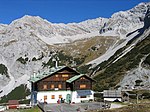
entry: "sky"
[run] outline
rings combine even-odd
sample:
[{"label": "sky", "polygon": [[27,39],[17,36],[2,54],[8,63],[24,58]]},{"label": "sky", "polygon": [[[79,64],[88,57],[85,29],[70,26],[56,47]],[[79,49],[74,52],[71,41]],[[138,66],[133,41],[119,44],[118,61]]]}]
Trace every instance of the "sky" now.
[{"label": "sky", "polygon": [[142,2],[150,2],[150,0],[0,0],[0,23],[6,24],[10,24],[13,20],[23,17],[24,15],[39,16],[42,18],[47,20],[53,23],[65,23],[80,22],[89,19],[94,19],[100,17],[110,18],[112,14],[119,11],[123,11],[128,10],[132,8],[138,4]]}]

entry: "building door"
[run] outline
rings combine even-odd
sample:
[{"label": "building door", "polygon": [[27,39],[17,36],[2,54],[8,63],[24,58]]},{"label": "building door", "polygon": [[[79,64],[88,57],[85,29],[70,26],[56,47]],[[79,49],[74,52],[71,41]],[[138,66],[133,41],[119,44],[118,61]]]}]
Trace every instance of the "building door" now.
[{"label": "building door", "polygon": [[34,91],[34,104],[38,103],[37,102],[37,93],[38,92]]},{"label": "building door", "polygon": [[32,91],[31,94],[31,104],[34,105],[37,103],[37,92],[36,91]]},{"label": "building door", "polygon": [[67,103],[71,103],[71,94],[67,94],[66,97],[66,101]]},{"label": "building door", "polygon": [[47,103],[47,95],[45,95],[44,98],[44,102]]}]

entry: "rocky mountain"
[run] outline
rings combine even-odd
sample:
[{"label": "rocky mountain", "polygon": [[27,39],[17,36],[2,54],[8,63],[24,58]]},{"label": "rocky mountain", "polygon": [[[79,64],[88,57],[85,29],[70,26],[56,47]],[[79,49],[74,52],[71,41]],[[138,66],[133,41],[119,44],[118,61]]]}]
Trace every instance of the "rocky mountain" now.
[{"label": "rocky mountain", "polygon": [[[92,71],[93,71],[94,75],[96,75],[95,78],[98,82],[95,87],[95,89],[99,90],[103,90],[105,88],[109,89],[110,87],[122,89],[143,89],[148,90],[150,87],[150,23],[150,7],[149,5],[144,19],[144,26],[140,29],[134,31],[128,34],[127,37],[128,38],[133,35],[134,35],[132,39],[123,47],[116,52],[115,53],[112,57],[108,60],[102,63],[101,63],[95,67],[94,67]],[[103,87],[101,86],[102,84],[103,86]]]},{"label": "rocky mountain", "polygon": [[[86,73],[91,76],[97,78],[99,83],[97,84],[99,88],[94,88],[97,90],[103,89],[98,85],[103,83],[106,88],[117,85],[122,86],[130,84],[131,81],[127,82],[128,78],[128,74],[132,74],[138,67],[137,66],[131,70],[127,69],[119,69],[124,71],[123,72],[119,72],[118,61],[124,59],[124,56],[128,55],[132,50],[135,51],[136,47],[139,48],[138,44],[142,42],[141,49],[143,45],[147,46],[147,44],[142,44],[148,42],[149,28],[149,20],[148,11],[146,18],[145,15],[150,3],[142,3],[132,9],[127,11],[123,11],[113,14],[111,18],[99,18],[91,20],[87,20],[79,23],[59,24],[51,23],[39,17],[25,16],[12,22],[12,23],[8,25],[0,24],[0,89],[0,97],[8,94],[14,89],[22,84],[28,84],[28,89],[30,86],[28,80],[33,73],[34,72],[46,71],[50,67],[54,66],[53,60],[54,58],[58,61],[59,65],[65,65],[74,67],[82,73]],[[145,53],[147,54],[140,57],[141,61],[138,61],[139,66],[143,68],[143,64],[145,62],[143,71],[145,71],[145,66],[148,67],[149,59],[149,54]],[[112,74],[113,79],[116,80],[115,78],[119,75],[120,76],[119,81],[113,81],[116,82],[111,85],[112,80],[108,79]],[[109,73],[110,69],[114,68],[118,68],[115,72]],[[135,74],[135,79],[139,80],[138,76]],[[116,77],[116,73],[122,73],[118,74]],[[149,74],[149,71],[145,72]],[[124,63],[127,61],[126,59]],[[132,84],[130,87],[134,85]],[[121,78],[124,77],[124,79]],[[104,81],[107,80],[107,82]]]},{"label": "rocky mountain", "polygon": [[139,28],[139,26],[143,26],[143,23],[144,19],[148,4],[146,3],[140,3],[140,4],[136,6],[130,10],[126,11],[121,11],[116,13],[112,15],[110,19],[108,21],[103,27],[100,31],[100,33],[108,32],[108,31],[112,33],[112,32],[117,35],[119,35],[123,38],[126,38],[126,34],[128,34],[128,33],[133,31]]},{"label": "rocky mountain", "polygon": [[[13,21],[11,24],[7,25],[1,25],[0,34],[0,47],[1,45],[0,52],[0,75],[0,81],[1,79],[0,89],[1,93],[0,96],[6,95],[8,93],[13,89],[21,84],[25,84],[29,83],[28,80],[31,75],[34,72],[38,72],[39,70],[48,69],[48,65],[52,63],[52,57],[59,57],[62,64],[67,64],[65,57],[66,58],[70,58],[70,64],[75,63],[75,59],[80,65],[82,61],[80,61],[84,56],[79,58],[79,54],[73,59],[71,59],[73,54],[70,56],[66,50],[65,53],[61,51],[68,45],[64,45],[64,43],[68,43],[68,44],[75,41],[80,41],[81,44],[84,41],[90,41],[91,37],[98,36],[98,32],[105,22],[107,22],[107,19],[102,18],[98,18],[93,20],[88,20],[80,23],[60,24],[54,24],[42,19],[42,18],[39,17],[25,16],[20,19]],[[108,40],[113,40],[105,42],[111,44],[115,39],[111,39],[108,38]],[[77,54],[78,54],[80,53],[75,50],[73,51]],[[76,46],[76,42],[74,44],[74,46]]]},{"label": "rocky mountain", "polygon": [[111,46],[105,54],[90,62],[87,64],[93,64],[97,65],[102,62],[107,60],[112,56],[113,56],[116,51],[125,46],[128,42],[129,41],[135,36],[136,36],[136,32],[133,34],[129,36],[126,36],[127,34],[143,27],[144,23],[144,18],[147,10],[149,6],[149,3],[140,3],[140,4],[136,6],[130,10],[126,11],[121,11],[114,14],[112,16],[109,20],[103,27],[100,31],[100,34],[104,36],[111,35],[115,36],[119,36],[120,40],[119,40],[112,46]]}]

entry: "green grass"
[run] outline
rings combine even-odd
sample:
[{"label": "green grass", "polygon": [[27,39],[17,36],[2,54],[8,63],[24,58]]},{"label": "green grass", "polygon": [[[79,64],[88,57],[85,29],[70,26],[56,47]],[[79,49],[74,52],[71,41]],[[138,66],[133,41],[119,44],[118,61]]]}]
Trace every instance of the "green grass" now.
[{"label": "green grass", "polygon": [[37,106],[30,109],[22,109],[12,110],[8,110],[5,112],[43,112],[37,107]]},{"label": "green grass", "polygon": [[37,106],[36,107],[29,109],[25,109],[19,112],[42,112]]}]

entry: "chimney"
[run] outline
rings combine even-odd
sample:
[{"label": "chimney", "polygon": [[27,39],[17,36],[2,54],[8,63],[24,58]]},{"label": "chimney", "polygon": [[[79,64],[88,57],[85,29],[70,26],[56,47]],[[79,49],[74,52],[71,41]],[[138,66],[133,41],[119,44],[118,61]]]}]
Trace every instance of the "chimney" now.
[{"label": "chimney", "polygon": [[55,68],[58,68],[58,63],[56,59]]},{"label": "chimney", "polygon": [[54,63],[55,68],[59,67],[58,66],[58,63],[56,59],[54,57],[52,60]]},{"label": "chimney", "polygon": [[33,74],[33,78],[37,77],[36,76],[36,72],[34,70]]}]

